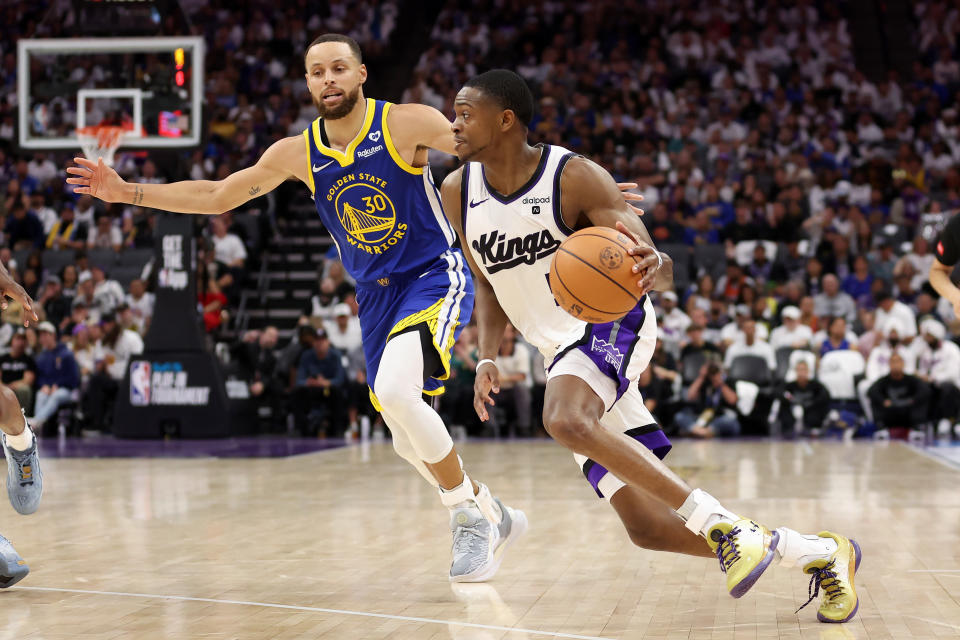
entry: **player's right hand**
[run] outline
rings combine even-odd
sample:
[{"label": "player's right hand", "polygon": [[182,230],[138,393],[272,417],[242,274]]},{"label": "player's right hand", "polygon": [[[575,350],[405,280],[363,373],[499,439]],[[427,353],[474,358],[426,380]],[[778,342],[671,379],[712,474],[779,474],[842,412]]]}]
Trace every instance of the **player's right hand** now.
[{"label": "player's right hand", "polygon": [[475,380],[474,391],[475,391],[474,402],[474,407],[477,414],[481,421],[487,421],[489,416],[486,405],[495,405],[495,401],[491,398],[490,393],[499,393],[500,389],[500,380],[499,371],[495,364],[489,362],[485,362],[478,368]]},{"label": "player's right hand", "polygon": [[80,194],[88,194],[107,202],[122,202],[127,184],[117,173],[113,168],[105,164],[101,157],[96,163],[84,157],[75,157],[74,162],[79,166],[70,166],[66,168],[67,173],[78,177],[68,177],[66,183],[76,185],[74,192]]},{"label": "player's right hand", "polygon": [[35,304],[31,297],[20,284],[18,284],[8,272],[4,268],[0,270],[0,309],[6,310],[8,305],[6,298],[8,297],[15,300],[20,303],[24,311],[23,316],[23,322],[25,327],[29,326],[31,321],[35,324],[39,322],[38,316],[35,310]]}]

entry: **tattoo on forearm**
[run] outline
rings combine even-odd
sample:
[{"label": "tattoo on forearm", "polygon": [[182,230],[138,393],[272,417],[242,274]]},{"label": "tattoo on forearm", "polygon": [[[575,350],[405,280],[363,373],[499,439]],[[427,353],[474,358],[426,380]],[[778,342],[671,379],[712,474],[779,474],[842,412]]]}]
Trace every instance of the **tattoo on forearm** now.
[{"label": "tattoo on forearm", "polygon": [[137,205],[141,204],[143,200],[144,195],[143,188],[139,186],[135,187],[135,191],[132,204]]},{"label": "tattoo on forearm", "polygon": [[262,187],[258,186],[254,186],[248,192],[250,196],[254,196],[260,192]]}]

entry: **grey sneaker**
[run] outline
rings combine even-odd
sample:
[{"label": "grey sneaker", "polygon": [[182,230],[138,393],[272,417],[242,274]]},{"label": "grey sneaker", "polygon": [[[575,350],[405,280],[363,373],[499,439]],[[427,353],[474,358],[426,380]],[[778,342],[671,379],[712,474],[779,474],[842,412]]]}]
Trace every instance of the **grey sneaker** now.
[{"label": "grey sneaker", "polygon": [[25,451],[19,451],[7,445],[6,434],[2,439],[3,450],[7,461],[7,492],[11,504],[17,512],[23,515],[28,515],[33,513],[38,509],[43,491],[42,476],[37,453],[37,440],[35,435],[31,447]]},{"label": "grey sneaker", "polygon": [[502,517],[499,527],[499,538],[494,547],[494,561],[495,565],[494,572],[498,569],[505,553],[509,546],[523,535],[529,527],[528,521],[524,511],[505,506],[500,499],[495,497],[494,499],[501,511]]},{"label": "grey sneaker", "polygon": [[26,563],[15,550],[10,542],[2,536],[0,536],[0,588],[5,588],[11,586],[24,578],[29,572],[29,568]]},{"label": "grey sneaker", "polygon": [[499,539],[499,533],[482,514],[477,507],[470,506],[452,509],[450,526],[453,534],[452,554],[453,558],[449,576],[450,582],[480,582],[489,578],[496,572],[497,566],[493,565],[493,550]]}]

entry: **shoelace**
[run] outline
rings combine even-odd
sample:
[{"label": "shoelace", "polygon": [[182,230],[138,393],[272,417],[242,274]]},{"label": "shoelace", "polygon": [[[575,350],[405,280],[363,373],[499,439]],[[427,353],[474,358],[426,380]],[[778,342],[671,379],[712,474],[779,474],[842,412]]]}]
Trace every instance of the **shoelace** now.
[{"label": "shoelace", "polygon": [[19,478],[18,482],[21,486],[34,483],[33,472],[33,467],[29,461],[31,456],[26,456],[22,459],[13,454],[12,459],[17,463],[17,471]]},{"label": "shoelace", "polygon": [[473,527],[459,526],[455,534],[453,544],[453,550],[455,554],[462,554],[476,551],[479,544],[485,537],[478,528]]},{"label": "shoelace", "polygon": [[833,568],[836,561],[832,560],[823,567],[813,571],[808,588],[808,601],[798,608],[795,613],[800,611],[808,605],[818,596],[821,587],[829,600],[835,599],[843,594],[843,589],[836,573]]},{"label": "shoelace", "polygon": [[717,540],[718,544],[716,551],[716,555],[720,563],[721,569],[724,573],[740,558],[740,553],[735,538],[740,532],[739,527],[734,527],[729,533],[721,535]]}]

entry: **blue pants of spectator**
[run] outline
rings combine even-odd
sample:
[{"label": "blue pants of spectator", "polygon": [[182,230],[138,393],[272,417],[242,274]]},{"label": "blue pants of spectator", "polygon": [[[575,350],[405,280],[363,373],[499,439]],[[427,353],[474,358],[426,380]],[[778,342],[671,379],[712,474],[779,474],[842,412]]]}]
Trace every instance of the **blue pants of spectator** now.
[{"label": "blue pants of spectator", "polygon": [[57,412],[60,405],[70,400],[72,392],[70,389],[62,388],[58,388],[51,393],[37,392],[34,417],[34,421],[38,423],[44,423]]},{"label": "blue pants of spectator", "polygon": [[[715,436],[720,437],[733,437],[739,435],[740,431],[740,425],[736,416],[721,413],[714,416],[707,426],[712,430]],[[674,422],[678,429],[680,435],[689,435],[691,429],[694,425],[699,417],[699,413],[690,408],[686,408],[678,412],[674,417]]]}]

